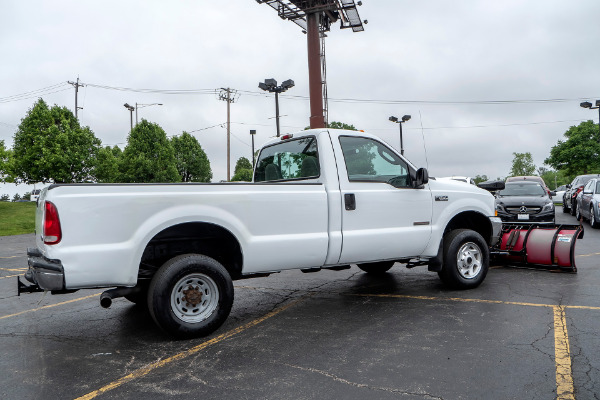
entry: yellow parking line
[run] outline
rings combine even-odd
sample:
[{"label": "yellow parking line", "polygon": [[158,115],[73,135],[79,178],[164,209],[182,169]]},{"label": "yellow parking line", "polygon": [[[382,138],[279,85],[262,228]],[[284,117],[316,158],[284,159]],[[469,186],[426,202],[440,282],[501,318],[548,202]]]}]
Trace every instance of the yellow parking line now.
[{"label": "yellow parking line", "polygon": [[12,314],[3,316],[0,316],[0,320],[8,318],[13,317],[32,312],[38,311],[44,309],[51,308],[71,303],[76,302],[95,297],[100,295],[102,293],[98,293],[84,297],[70,300],[63,302],[50,305],[43,306],[38,308],[27,310]]},{"label": "yellow parking line", "polygon": [[515,302],[498,301],[494,300],[459,298],[448,298],[428,296],[397,295],[385,294],[356,294],[352,296],[395,298],[401,298],[425,300],[469,302],[495,304],[516,305],[534,307],[548,307],[553,309],[554,319],[555,345],[555,364],[556,372],[557,400],[574,400],[574,389],[571,365],[570,349],[565,314],[567,308],[594,310],[600,310],[600,307],[582,306],[561,306],[546,304]]},{"label": "yellow parking line", "polygon": [[591,256],[600,255],[600,251],[599,253],[595,253],[580,255],[575,256],[577,257],[587,257]]},{"label": "yellow parking line", "polygon": [[229,331],[180,353],[162,360],[157,361],[139,369],[121,378],[106,385],[99,389],[78,398],[74,400],[87,400],[95,398],[99,395],[114,389],[133,380],[144,376],[155,370],[173,362],[181,360],[198,352],[212,345],[234,336],[282,312],[307,298],[307,295],[293,302],[274,310],[267,314],[250,322]]},{"label": "yellow parking line", "polygon": [[16,258],[20,256],[8,256],[6,257],[0,257],[0,259],[5,259]]},{"label": "yellow parking line", "polygon": [[0,277],[0,279],[4,279],[9,278],[20,276],[20,274],[16,274],[18,275],[11,275]]},{"label": "yellow parking line", "polygon": [[28,269],[26,268],[0,268],[0,270],[13,272],[18,271],[25,271]]},{"label": "yellow parking line", "polygon": [[574,388],[572,375],[570,349],[566,322],[564,306],[553,306],[554,316],[555,350],[556,378],[557,390],[557,400],[574,400]]}]

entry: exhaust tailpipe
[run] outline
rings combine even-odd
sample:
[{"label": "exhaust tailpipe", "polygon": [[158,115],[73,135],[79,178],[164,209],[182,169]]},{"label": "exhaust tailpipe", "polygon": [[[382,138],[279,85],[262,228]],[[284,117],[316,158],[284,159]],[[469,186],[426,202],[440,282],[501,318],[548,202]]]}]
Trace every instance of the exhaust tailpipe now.
[{"label": "exhaust tailpipe", "polygon": [[139,286],[133,287],[119,287],[112,289],[110,289],[102,293],[100,297],[100,305],[104,308],[109,308],[112,304],[112,300],[116,298],[124,297],[124,296],[137,293],[141,290]]}]

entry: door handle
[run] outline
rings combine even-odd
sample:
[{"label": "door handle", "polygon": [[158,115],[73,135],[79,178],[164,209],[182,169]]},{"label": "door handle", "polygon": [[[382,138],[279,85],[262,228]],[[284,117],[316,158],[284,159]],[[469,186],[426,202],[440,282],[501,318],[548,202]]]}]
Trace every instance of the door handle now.
[{"label": "door handle", "polygon": [[355,194],[354,194],[350,193],[352,194],[344,194],[345,209],[349,211],[351,210],[355,210],[356,208],[356,203]]}]

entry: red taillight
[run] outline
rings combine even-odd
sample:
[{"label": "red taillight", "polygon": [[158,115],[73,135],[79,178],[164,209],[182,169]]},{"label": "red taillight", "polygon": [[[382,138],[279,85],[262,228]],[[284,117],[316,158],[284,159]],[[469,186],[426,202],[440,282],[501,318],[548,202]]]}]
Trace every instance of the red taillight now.
[{"label": "red taillight", "polygon": [[62,237],[60,222],[58,212],[56,206],[51,202],[47,201],[45,202],[44,225],[43,229],[44,239],[44,243],[49,245],[53,245],[58,243],[61,241]]}]

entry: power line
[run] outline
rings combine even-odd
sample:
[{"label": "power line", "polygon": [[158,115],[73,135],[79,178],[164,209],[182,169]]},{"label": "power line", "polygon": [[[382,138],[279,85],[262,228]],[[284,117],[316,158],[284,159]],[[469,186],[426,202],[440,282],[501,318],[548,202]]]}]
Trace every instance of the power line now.
[{"label": "power line", "polygon": [[62,82],[62,83],[22,93],[14,95],[4,97],[0,98],[0,103],[6,103],[18,101],[51,94],[68,90],[71,88],[69,87],[63,87],[68,84],[66,82]]}]

